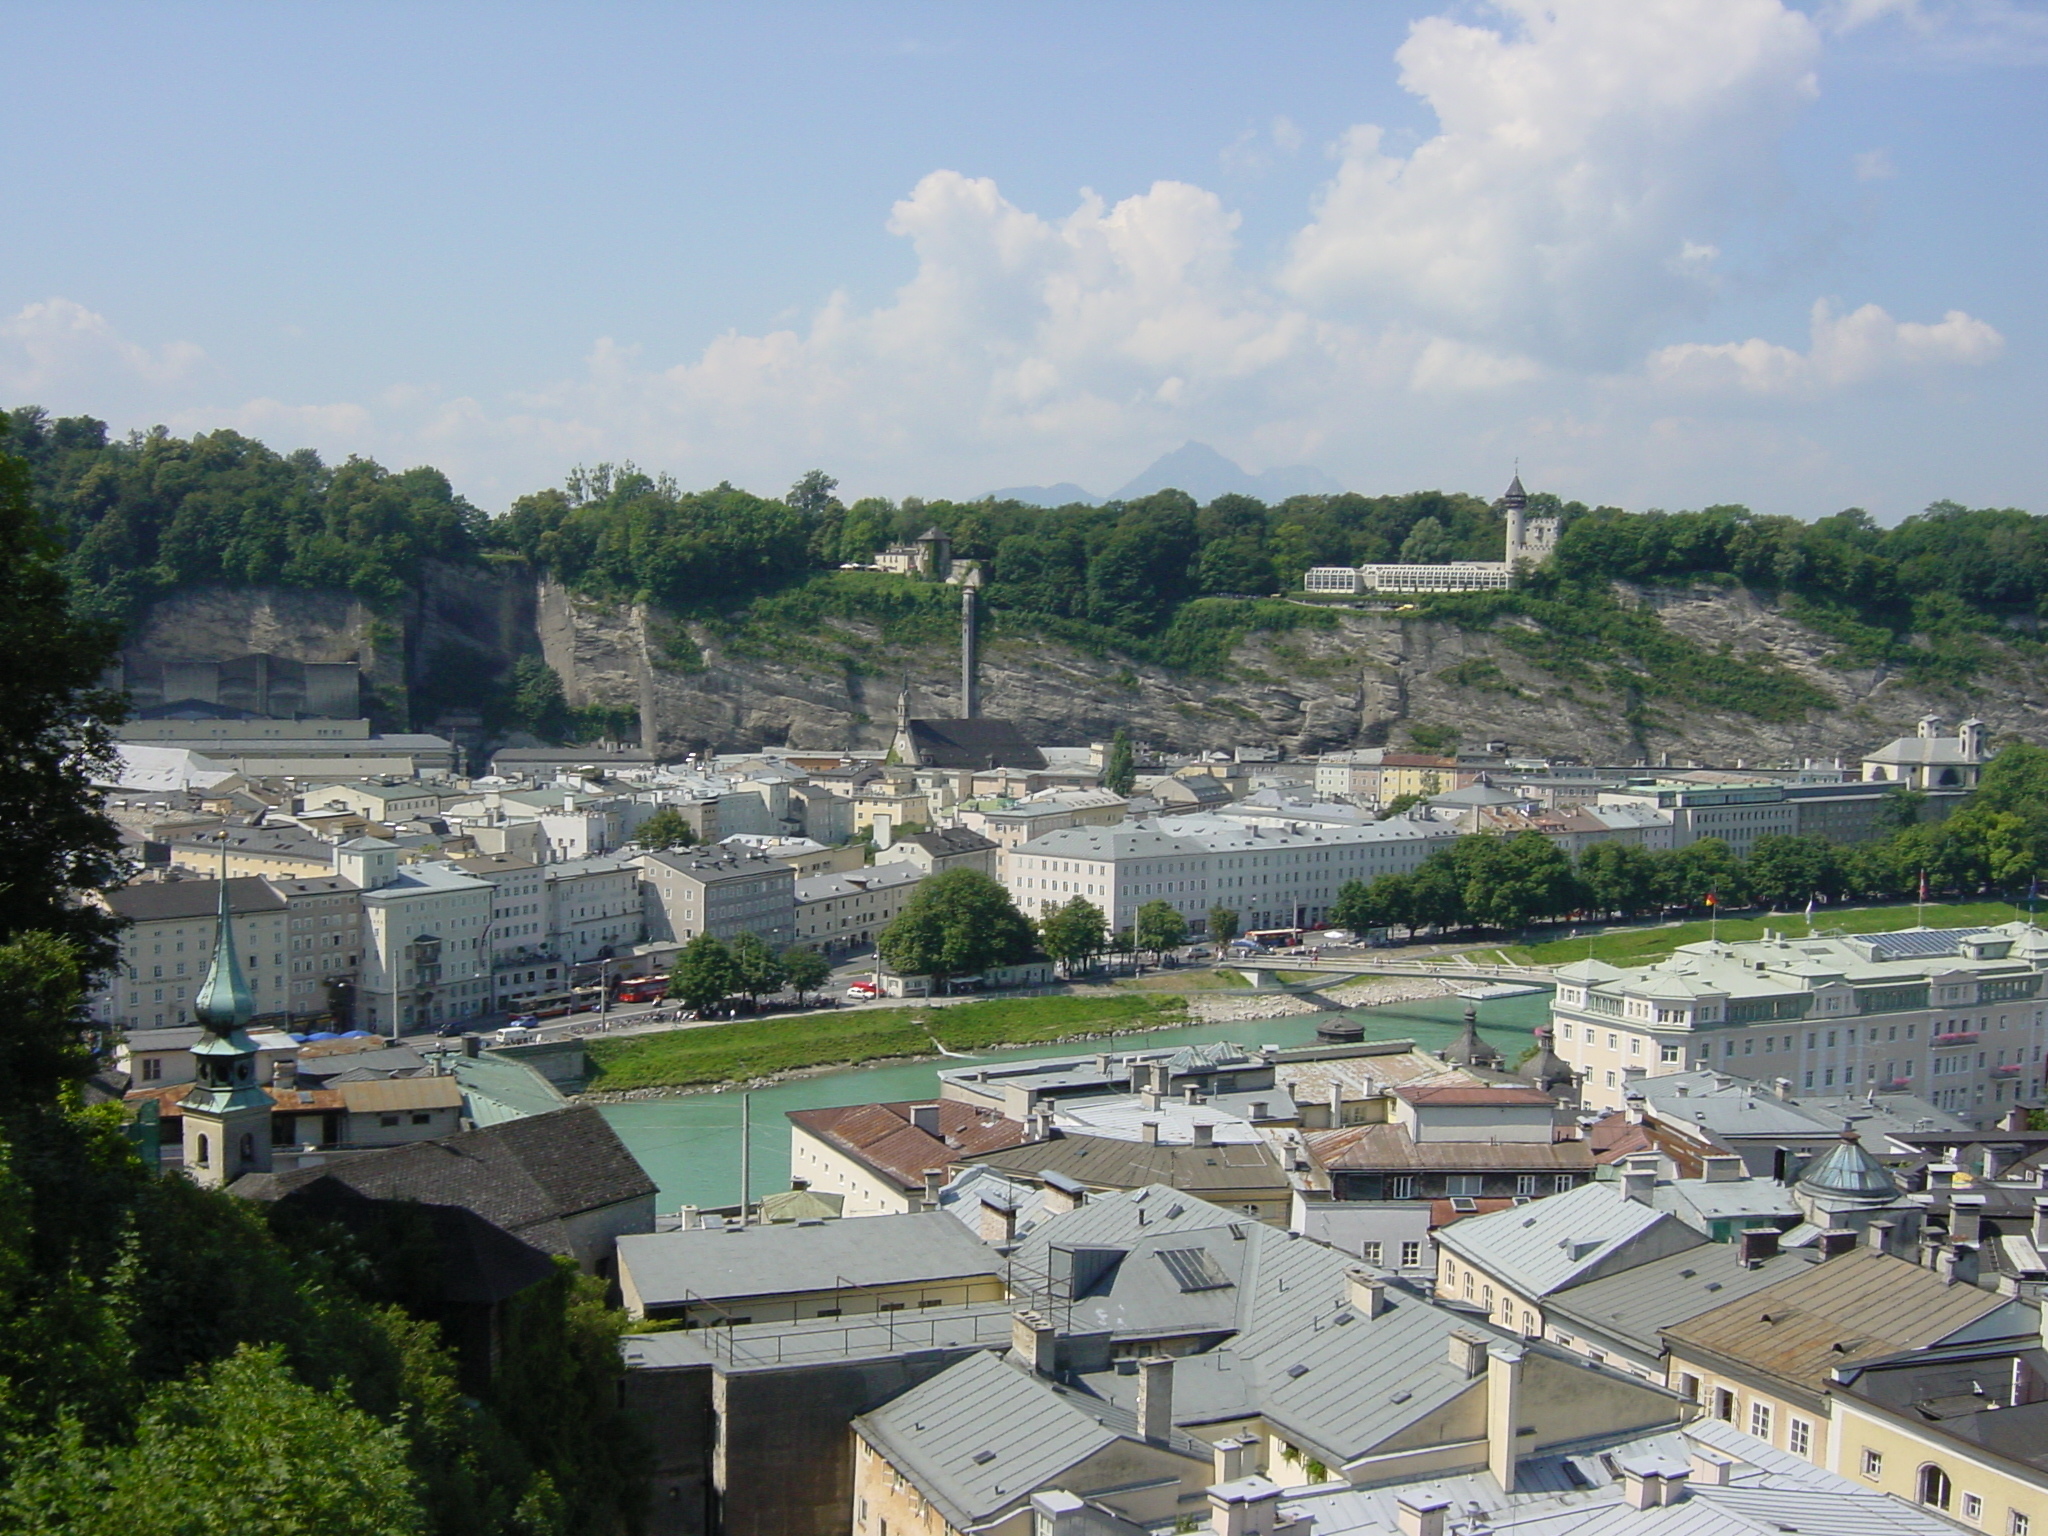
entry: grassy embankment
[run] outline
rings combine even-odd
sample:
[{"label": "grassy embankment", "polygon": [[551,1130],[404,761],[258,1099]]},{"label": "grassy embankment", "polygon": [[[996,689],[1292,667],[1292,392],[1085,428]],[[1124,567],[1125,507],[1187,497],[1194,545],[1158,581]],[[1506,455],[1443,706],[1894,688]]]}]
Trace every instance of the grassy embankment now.
[{"label": "grassy embankment", "polygon": [[752,1020],[588,1043],[592,1091],[696,1086],[746,1080],[815,1066],[852,1065],[883,1058],[934,1055],[933,1037],[953,1051],[1030,1044],[1082,1035],[1132,1032],[1187,1022],[1185,999],[1177,995],[1126,994],[1107,996],[993,999],[933,1008],[919,1006]]},{"label": "grassy embankment", "polygon": [[[1624,929],[1579,939],[1566,938],[1534,945],[1472,951],[1473,959],[1483,961],[1502,953],[1517,963],[1557,965],[1590,957],[1618,965],[1640,964],[1661,958],[1682,945],[1706,941],[1713,935],[1713,924],[1703,920],[1675,925]],[[1917,926],[1921,918],[1913,905],[1889,905],[1877,907],[1816,910],[1814,932],[1845,931],[1851,933],[1890,932]],[[1928,904],[1925,925],[1938,928],[1996,925],[2014,920],[2015,908],[2008,902]],[[1717,928],[1723,940],[1761,939],[1765,927],[1797,937],[1806,934],[1804,911],[1742,918],[1722,918]]]}]

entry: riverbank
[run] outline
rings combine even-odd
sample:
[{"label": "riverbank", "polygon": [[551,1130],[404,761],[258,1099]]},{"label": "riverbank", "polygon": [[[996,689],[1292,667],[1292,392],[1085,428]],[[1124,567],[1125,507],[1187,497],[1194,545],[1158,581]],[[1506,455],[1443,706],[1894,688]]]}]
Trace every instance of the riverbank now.
[{"label": "riverbank", "polygon": [[[1762,939],[1766,928],[1799,936],[1807,932],[1807,918],[1802,911],[1617,929],[1584,938],[1562,938],[1530,946],[1507,946],[1500,950],[1512,963],[1555,966],[1593,957],[1620,966],[1642,965],[1666,957],[1682,945],[1703,942],[1715,937],[1727,942]],[[1866,907],[1822,907],[1815,912],[1811,924],[1816,934],[1894,932],[1916,927],[1943,928],[1986,926],[2008,923],[2024,915],[2008,902],[1972,902],[1968,903],[1928,903],[1923,911],[1910,902]]]},{"label": "riverbank", "polygon": [[588,1042],[592,1072],[581,1099],[599,1103],[785,1081],[876,1063],[936,1060],[954,1052],[1088,1040],[1185,1026],[1192,1021],[1187,999],[1178,995],[1118,994],[977,1000],[936,1008],[917,1006],[759,1020]]}]

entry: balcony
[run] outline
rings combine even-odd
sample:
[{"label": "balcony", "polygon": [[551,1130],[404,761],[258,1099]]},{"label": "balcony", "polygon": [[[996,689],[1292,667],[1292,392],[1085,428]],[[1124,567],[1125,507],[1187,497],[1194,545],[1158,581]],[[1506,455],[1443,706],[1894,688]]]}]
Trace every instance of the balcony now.
[{"label": "balcony", "polygon": [[1947,1047],[1968,1045],[1976,1043],[1980,1037],[1978,1033],[1973,1031],[1962,1031],[1932,1036],[1930,1043],[1936,1047]]},{"label": "balcony", "polygon": [[2019,1076],[2024,1070],[2024,1064],[2015,1063],[1993,1067],[1990,1072],[1993,1077],[2003,1078]]}]

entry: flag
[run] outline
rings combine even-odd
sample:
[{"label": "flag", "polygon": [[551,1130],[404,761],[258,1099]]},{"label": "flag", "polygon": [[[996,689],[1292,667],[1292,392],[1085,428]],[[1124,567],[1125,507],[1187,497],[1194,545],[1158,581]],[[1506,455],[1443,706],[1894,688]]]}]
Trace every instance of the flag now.
[{"label": "flag", "polygon": [[1812,919],[1817,899],[1817,893],[1811,893],[1805,911],[1805,917],[1810,925]]},{"label": "flag", "polygon": [[1704,898],[1704,904],[1709,907],[1713,907],[1717,905],[1717,897],[1715,893],[1709,891]]},{"label": "flag", "polygon": [[2039,895],[2039,879],[2038,875],[2031,879],[2027,898],[2030,908],[2036,903]]},{"label": "flag", "polygon": [[1918,902],[1925,903],[1928,899],[1928,882],[1924,869],[1919,874],[1918,893]]}]

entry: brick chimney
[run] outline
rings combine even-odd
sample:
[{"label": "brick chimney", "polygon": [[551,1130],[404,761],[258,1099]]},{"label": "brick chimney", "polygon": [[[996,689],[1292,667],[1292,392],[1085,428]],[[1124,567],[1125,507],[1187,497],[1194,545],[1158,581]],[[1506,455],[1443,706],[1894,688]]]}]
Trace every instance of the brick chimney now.
[{"label": "brick chimney", "polygon": [[1417,1491],[1398,1495],[1396,1505],[1396,1523],[1403,1536],[1445,1536],[1450,1500],[1433,1491]]},{"label": "brick chimney", "polygon": [[1819,1233],[1817,1246],[1823,1260],[1831,1259],[1854,1250],[1857,1245],[1857,1232],[1848,1228],[1830,1228]]},{"label": "brick chimney", "polygon": [[1770,1228],[1749,1228],[1738,1234],[1737,1242],[1739,1263],[1745,1268],[1752,1268],[1779,1251],[1779,1232]]},{"label": "brick chimney", "polygon": [[1386,1287],[1384,1281],[1370,1270],[1359,1265],[1346,1270],[1346,1299],[1355,1311],[1368,1320],[1376,1318],[1386,1310]]},{"label": "brick chimney", "polygon": [[1051,1377],[1056,1370],[1057,1334],[1054,1324],[1040,1313],[1028,1310],[1021,1310],[1013,1314],[1012,1347],[1025,1365],[1037,1375]]},{"label": "brick chimney", "polygon": [[1474,1329],[1458,1328],[1449,1333],[1447,1354],[1449,1361],[1469,1379],[1480,1375],[1486,1368],[1488,1337]]},{"label": "brick chimney", "polygon": [[1960,1194],[1953,1196],[1949,1224],[1949,1236],[1954,1243],[1976,1243],[1980,1239],[1982,1218],[1986,1197],[1980,1194]]}]

